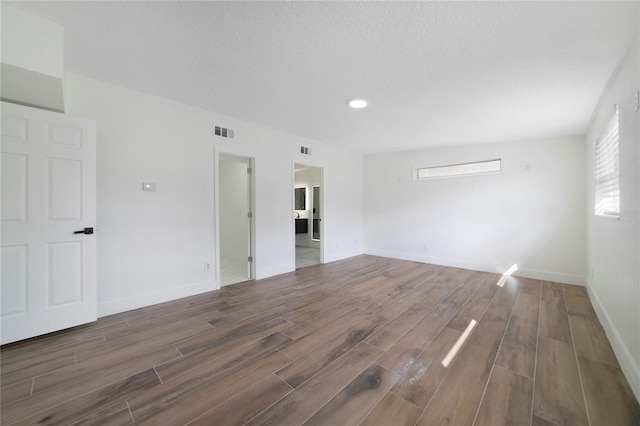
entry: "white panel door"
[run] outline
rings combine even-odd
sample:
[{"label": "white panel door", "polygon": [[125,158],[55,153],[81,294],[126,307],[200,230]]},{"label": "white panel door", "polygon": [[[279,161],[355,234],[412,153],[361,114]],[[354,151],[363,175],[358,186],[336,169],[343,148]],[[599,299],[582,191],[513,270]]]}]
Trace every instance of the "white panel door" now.
[{"label": "white panel door", "polygon": [[94,321],[97,317],[96,237],[92,232],[96,219],[96,127],[94,121],[72,117],[57,113],[2,102],[1,149],[1,301],[0,306],[1,344],[8,343]]}]

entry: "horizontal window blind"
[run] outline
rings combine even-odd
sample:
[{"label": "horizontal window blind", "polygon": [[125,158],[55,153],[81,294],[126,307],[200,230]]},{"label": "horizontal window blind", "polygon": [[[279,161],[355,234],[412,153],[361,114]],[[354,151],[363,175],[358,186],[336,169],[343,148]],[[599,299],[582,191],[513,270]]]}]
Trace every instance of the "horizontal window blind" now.
[{"label": "horizontal window blind", "polygon": [[595,214],[605,216],[618,217],[620,212],[619,158],[619,133],[618,106],[616,105],[614,109],[614,114],[607,124],[600,137],[597,139],[595,147]]}]

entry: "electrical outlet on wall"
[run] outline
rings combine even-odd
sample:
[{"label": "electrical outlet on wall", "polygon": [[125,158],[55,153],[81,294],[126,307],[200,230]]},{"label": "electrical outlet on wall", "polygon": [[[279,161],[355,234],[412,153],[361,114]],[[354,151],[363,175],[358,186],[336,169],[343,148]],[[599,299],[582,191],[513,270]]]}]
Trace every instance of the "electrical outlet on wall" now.
[{"label": "electrical outlet on wall", "polygon": [[211,270],[211,263],[207,262],[204,262],[204,272],[210,272]]}]

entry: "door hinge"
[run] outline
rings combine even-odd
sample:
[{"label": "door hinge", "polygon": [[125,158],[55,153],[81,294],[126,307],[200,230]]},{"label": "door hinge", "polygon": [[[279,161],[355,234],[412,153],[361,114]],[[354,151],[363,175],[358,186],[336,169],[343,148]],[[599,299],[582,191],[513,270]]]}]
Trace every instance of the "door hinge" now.
[{"label": "door hinge", "polygon": [[247,168],[247,173],[250,174],[252,174],[252,168],[250,167]]},{"label": "door hinge", "polygon": [[247,216],[250,220],[253,216],[252,212],[248,212],[247,215]]},{"label": "door hinge", "polygon": [[253,257],[251,256],[248,257],[248,262],[253,262]]}]

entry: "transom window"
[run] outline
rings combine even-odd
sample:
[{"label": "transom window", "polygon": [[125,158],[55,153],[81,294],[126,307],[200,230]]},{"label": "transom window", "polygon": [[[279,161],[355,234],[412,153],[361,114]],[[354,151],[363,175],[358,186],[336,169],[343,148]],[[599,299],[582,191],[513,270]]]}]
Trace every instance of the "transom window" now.
[{"label": "transom window", "polygon": [[477,174],[501,172],[501,159],[493,159],[484,161],[447,165],[419,168],[415,168],[414,177],[417,180],[435,178],[461,176]]}]

